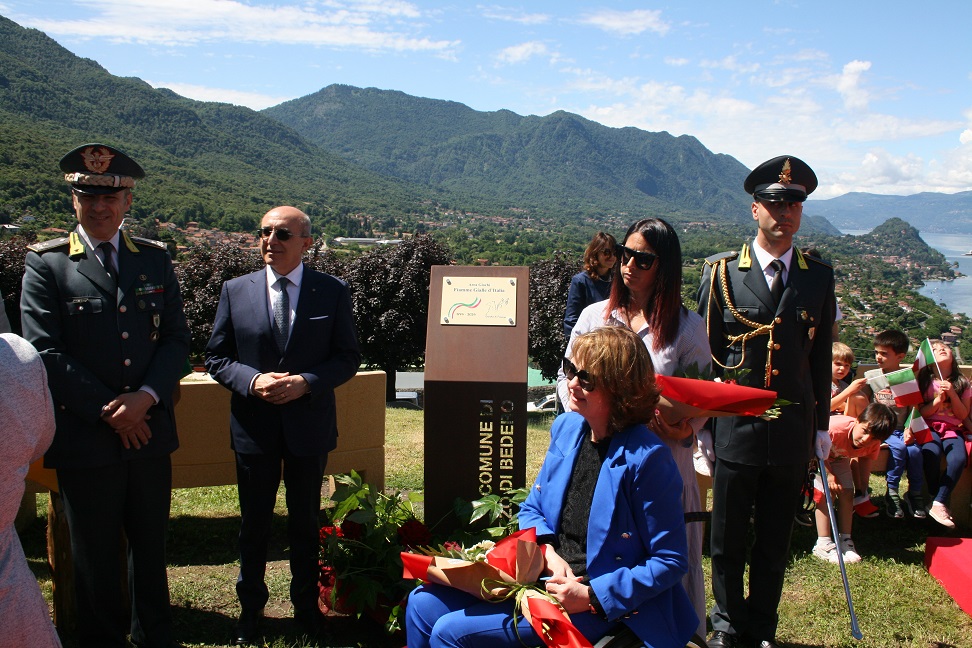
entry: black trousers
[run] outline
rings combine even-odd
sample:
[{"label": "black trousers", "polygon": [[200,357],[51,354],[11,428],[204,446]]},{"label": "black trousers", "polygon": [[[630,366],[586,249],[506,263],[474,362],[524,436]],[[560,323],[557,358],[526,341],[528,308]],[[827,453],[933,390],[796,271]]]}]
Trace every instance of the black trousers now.
[{"label": "black trousers", "polygon": [[321,492],[327,456],[298,457],[285,450],[282,455],[236,454],[236,460],[241,520],[239,539],[241,567],[235,588],[243,610],[256,610],[264,607],[269,597],[265,576],[273,512],[282,472],[285,485],[288,515],[287,530],[290,549],[291,584],[290,593],[295,613],[317,609],[319,570],[319,541]]},{"label": "black trousers", "polygon": [[[758,641],[775,638],[778,621],[778,611],[788,559],[793,520],[807,473],[807,464],[779,466],[753,466],[717,460],[713,477],[713,503],[710,544],[714,605],[710,614],[713,629],[737,635],[746,635]],[[744,594],[744,577],[751,516],[754,524],[755,540],[751,550],[748,599]]]},{"label": "black trousers", "polygon": [[[166,537],[171,495],[171,463],[169,455],[132,460],[97,468],[57,468],[59,488],[70,532],[78,615],[79,640],[81,645],[101,648],[126,645],[127,633],[138,646],[168,648],[173,642],[170,606],[166,567]],[[123,607],[120,554],[125,537],[128,543],[128,580],[132,606],[130,612]]]}]

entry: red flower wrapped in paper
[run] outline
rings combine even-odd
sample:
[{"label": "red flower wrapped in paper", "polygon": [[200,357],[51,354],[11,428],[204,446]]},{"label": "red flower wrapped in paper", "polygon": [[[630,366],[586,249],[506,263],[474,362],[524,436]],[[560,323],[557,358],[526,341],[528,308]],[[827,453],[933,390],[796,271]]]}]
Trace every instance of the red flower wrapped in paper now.
[{"label": "red flower wrapped in paper", "polygon": [[666,421],[673,423],[684,418],[734,416],[757,416],[767,418],[778,418],[780,407],[791,404],[790,401],[778,398],[775,391],[741,385],[734,382],[720,382],[711,380],[655,375],[656,382],[662,391],[658,407],[664,414]]},{"label": "red flower wrapped in paper", "polygon": [[449,555],[439,555],[429,551],[423,554],[402,552],[403,577],[456,588],[486,601],[503,601],[515,597],[516,607],[549,648],[590,648],[591,644],[570,622],[569,616],[555,601],[535,585],[545,566],[542,547],[536,543],[536,529],[529,528],[511,534],[483,552],[471,552],[468,559],[451,557],[460,552],[452,548],[444,551]]}]

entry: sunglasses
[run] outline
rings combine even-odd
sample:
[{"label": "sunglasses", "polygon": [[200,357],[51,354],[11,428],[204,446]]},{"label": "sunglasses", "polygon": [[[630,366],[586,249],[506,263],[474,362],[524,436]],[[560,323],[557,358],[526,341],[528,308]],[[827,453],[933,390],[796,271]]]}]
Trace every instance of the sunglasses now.
[{"label": "sunglasses", "polygon": [[566,357],[563,360],[563,370],[568,381],[572,380],[576,377],[581,388],[585,391],[590,392],[594,390],[595,384],[594,377],[589,374],[586,370],[577,370],[576,366]]},{"label": "sunglasses", "polygon": [[267,226],[258,229],[257,232],[260,237],[267,240],[275,231],[278,240],[284,242],[295,236],[299,236],[284,228],[275,228]]},{"label": "sunglasses", "polygon": [[619,244],[617,247],[621,261],[621,265],[626,265],[634,257],[636,267],[645,271],[650,270],[658,256],[652,253],[633,250],[624,246]]}]

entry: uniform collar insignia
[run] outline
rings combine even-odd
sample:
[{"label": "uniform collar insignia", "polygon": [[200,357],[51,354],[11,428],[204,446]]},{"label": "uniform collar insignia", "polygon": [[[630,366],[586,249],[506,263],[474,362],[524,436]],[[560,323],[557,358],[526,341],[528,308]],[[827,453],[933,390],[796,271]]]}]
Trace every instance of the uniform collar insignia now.
[{"label": "uniform collar insignia", "polygon": [[750,253],[750,249],[748,244],[744,243],[741,250],[738,265],[737,263],[737,268],[741,270],[745,269],[747,270],[751,268],[752,264],[752,258]]},{"label": "uniform collar insignia", "polygon": [[139,250],[135,244],[131,239],[126,231],[123,230],[121,234],[125,244],[129,251],[133,253],[138,254]]},{"label": "uniform collar insignia", "polygon": [[75,230],[74,231],[69,234],[69,256],[85,255],[85,249],[81,239]]}]

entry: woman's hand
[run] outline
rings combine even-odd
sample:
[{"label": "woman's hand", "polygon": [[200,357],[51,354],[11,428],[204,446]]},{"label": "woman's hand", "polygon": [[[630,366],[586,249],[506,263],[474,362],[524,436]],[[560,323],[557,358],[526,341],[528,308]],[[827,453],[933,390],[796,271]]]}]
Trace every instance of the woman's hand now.
[{"label": "woman's hand", "polygon": [[559,578],[576,579],[569,565],[563,558],[558,555],[552,545],[545,545],[544,554],[546,562],[546,568],[544,573],[551,575],[551,578]]},{"label": "woman's hand", "polygon": [[580,583],[581,578],[572,577],[552,576],[546,583],[546,592],[552,596],[569,613],[589,611],[590,607],[590,599],[587,585]]},{"label": "woman's hand", "polygon": [[681,419],[673,424],[669,424],[665,419],[661,411],[656,409],[651,425],[652,430],[662,437],[677,441],[684,439],[692,434],[693,430],[687,418]]}]

